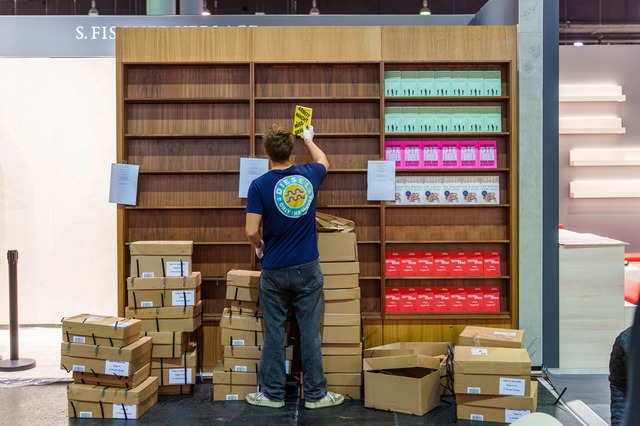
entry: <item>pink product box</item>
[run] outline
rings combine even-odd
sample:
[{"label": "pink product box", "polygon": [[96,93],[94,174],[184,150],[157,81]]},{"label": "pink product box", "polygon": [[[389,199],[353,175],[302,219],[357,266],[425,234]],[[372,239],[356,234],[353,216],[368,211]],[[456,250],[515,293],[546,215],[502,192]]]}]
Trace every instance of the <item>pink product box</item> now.
[{"label": "pink product box", "polygon": [[459,145],[459,141],[442,141],[440,144],[440,168],[459,168],[460,166]]},{"label": "pink product box", "polygon": [[422,157],[421,155],[422,165],[423,168],[440,168],[440,141],[423,141],[421,149]]},{"label": "pink product box", "polygon": [[385,142],[385,161],[395,161],[395,168],[402,168],[403,166],[402,155],[403,157],[403,142],[392,141],[388,142]]},{"label": "pink product box", "polygon": [[495,140],[489,140],[487,141],[477,141],[477,152],[478,150],[477,159],[477,168],[497,168],[497,144]]},{"label": "pink product box", "polygon": [[479,154],[477,141],[459,141],[459,155],[460,159],[459,164],[460,168],[478,168],[478,160]]},{"label": "pink product box", "polygon": [[402,151],[402,168],[420,168],[423,166],[422,161],[421,149],[422,141],[405,141],[401,142],[402,146],[401,153]]}]

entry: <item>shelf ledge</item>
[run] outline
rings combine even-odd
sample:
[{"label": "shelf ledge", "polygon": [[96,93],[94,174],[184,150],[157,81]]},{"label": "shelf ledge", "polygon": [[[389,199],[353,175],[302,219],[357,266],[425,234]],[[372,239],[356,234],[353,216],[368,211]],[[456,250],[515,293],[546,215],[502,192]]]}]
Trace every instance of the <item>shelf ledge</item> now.
[{"label": "shelf ledge", "polygon": [[590,180],[585,180],[581,181],[574,181],[570,182],[570,198],[628,198],[640,198],[640,180],[608,180],[604,181]]},{"label": "shelf ledge", "polygon": [[570,150],[570,166],[640,166],[640,149],[629,148],[627,149],[610,149],[578,149]]}]

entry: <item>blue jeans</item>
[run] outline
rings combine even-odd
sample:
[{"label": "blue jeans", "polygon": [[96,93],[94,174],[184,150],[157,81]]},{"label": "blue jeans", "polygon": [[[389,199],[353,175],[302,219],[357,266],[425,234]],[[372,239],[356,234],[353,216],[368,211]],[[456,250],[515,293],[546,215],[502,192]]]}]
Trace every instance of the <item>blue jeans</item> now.
[{"label": "blue jeans", "polygon": [[290,303],[294,309],[300,333],[300,338],[305,397],[309,401],[315,401],[323,398],[328,390],[322,362],[320,327],[324,301],[323,290],[323,277],[318,260],[309,263],[273,270],[262,270],[259,283],[259,298],[264,320],[264,343],[261,355],[259,374],[261,390],[270,400],[281,401],[286,397],[285,386],[286,378],[285,363],[285,324]]}]

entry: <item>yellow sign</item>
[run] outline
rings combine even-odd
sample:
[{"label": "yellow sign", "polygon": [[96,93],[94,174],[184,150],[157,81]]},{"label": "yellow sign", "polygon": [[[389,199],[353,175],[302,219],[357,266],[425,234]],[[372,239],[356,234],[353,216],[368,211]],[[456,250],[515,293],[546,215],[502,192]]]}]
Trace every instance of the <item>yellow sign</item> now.
[{"label": "yellow sign", "polygon": [[293,123],[293,133],[297,136],[302,136],[304,126],[309,126],[311,123],[312,109],[307,107],[297,105],[295,109]]}]

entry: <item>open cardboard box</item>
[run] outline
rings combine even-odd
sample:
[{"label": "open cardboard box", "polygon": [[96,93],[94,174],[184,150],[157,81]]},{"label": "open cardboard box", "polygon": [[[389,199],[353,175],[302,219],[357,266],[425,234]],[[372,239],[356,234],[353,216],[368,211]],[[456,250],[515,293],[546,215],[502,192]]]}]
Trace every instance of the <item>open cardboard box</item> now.
[{"label": "open cardboard box", "polygon": [[485,327],[471,326],[466,326],[460,335],[458,345],[463,346],[495,347],[516,348],[523,348],[524,340],[524,330]]}]

